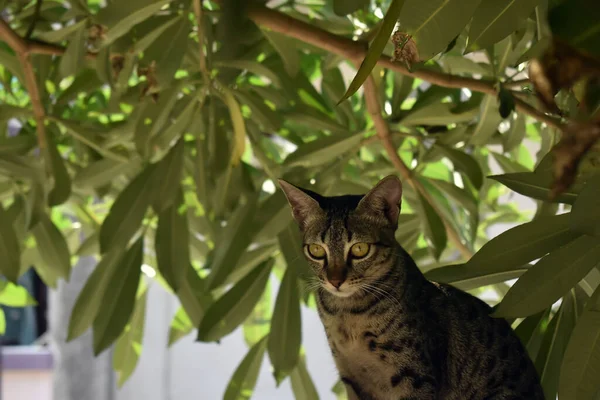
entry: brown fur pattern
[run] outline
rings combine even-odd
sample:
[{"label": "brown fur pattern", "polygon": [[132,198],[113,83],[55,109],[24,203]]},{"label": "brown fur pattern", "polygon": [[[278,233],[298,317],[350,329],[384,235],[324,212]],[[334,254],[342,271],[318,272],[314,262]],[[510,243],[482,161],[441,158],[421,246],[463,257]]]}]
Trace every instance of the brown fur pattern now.
[{"label": "brown fur pattern", "polygon": [[[481,300],[449,285],[439,284],[426,280],[411,258],[395,240],[402,184],[394,177],[387,177],[365,196],[324,197],[281,180],[281,185],[292,207],[293,213],[303,232],[306,258],[314,271],[318,287],[316,291],[318,309],[337,368],[351,400],[513,400],[522,399],[543,400],[544,396],[536,370],[519,339],[505,320],[490,317],[491,308]],[[366,257],[353,258],[349,248],[356,243],[369,243],[370,249]],[[316,244],[326,249],[326,257],[316,260],[307,249],[309,244]],[[342,284],[336,288],[329,280],[341,278]]]}]

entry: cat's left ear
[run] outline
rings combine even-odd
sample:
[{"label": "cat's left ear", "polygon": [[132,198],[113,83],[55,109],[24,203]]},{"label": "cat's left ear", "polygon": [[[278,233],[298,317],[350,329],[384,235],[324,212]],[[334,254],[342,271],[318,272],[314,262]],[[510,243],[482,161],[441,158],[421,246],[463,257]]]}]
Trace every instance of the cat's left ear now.
[{"label": "cat's left ear", "polygon": [[402,192],[402,184],[398,177],[390,175],[381,180],[362,198],[356,210],[369,211],[381,214],[395,227],[397,226],[398,218],[400,212]]}]

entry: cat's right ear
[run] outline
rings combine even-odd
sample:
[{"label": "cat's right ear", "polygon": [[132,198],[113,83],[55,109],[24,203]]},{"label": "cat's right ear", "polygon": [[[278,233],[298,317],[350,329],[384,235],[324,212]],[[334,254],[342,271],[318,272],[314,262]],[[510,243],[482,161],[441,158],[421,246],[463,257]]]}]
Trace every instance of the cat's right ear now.
[{"label": "cat's right ear", "polygon": [[281,179],[278,179],[279,184],[287,199],[292,209],[292,214],[294,218],[299,225],[301,229],[305,229],[311,217],[319,215],[321,211],[319,204],[316,200],[299,188]]}]

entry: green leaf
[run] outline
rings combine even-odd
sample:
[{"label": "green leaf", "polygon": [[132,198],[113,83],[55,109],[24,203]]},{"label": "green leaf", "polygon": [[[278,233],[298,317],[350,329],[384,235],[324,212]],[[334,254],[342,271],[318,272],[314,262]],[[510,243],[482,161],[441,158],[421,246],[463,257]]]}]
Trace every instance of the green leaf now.
[{"label": "green leaf", "polygon": [[478,215],[478,207],[477,200],[472,194],[469,190],[460,188],[454,184],[444,181],[432,178],[428,178],[427,181],[461,205],[469,214],[474,215]]},{"label": "green leaf", "polygon": [[136,295],[140,281],[141,267],[143,259],[144,238],[142,235],[126,252],[118,263],[117,267],[109,278],[107,288],[111,289],[104,298],[102,306],[99,310],[93,322],[93,339],[94,354],[97,355],[103,352],[107,348],[120,336],[128,322],[133,312],[135,303]]},{"label": "green leaf", "polygon": [[[551,201],[549,197],[550,193],[550,189],[552,182],[552,176],[548,174],[542,174],[534,172],[521,172],[501,175],[489,176],[489,178],[497,181],[518,193],[538,200]],[[557,202],[569,204],[573,204],[577,198],[577,194],[568,191],[557,196],[552,202]]]},{"label": "green leaf", "polygon": [[477,146],[482,146],[488,144],[493,135],[495,134],[502,119],[498,111],[499,107],[497,97],[493,95],[486,95],[481,103],[479,111],[479,120],[470,138],[470,144]]},{"label": "green leaf", "polygon": [[252,346],[242,361],[236,369],[228,385],[222,400],[243,400],[250,399],[253,393],[258,377],[264,356],[267,338],[266,336]]},{"label": "green leaf", "polygon": [[525,137],[526,133],[525,116],[519,113],[515,117],[511,122],[511,127],[507,132],[503,134],[503,144],[504,152],[509,152],[514,149],[522,143]]},{"label": "green leaf", "polygon": [[136,53],[142,52],[144,51],[164,34],[167,29],[174,25],[183,23],[183,18],[180,16],[168,19],[165,23],[160,25],[148,33],[143,37],[135,42],[133,46],[133,52]]},{"label": "green leaf", "polygon": [[478,115],[480,111],[476,108],[473,108],[464,112],[455,112],[452,104],[448,103],[435,102],[419,108],[411,112],[405,117],[402,119],[401,123],[406,126],[425,125],[445,125],[470,121]]},{"label": "green leaf", "polygon": [[118,196],[112,206],[100,229],[100,234],[99,239],[101,252],[105,253],[112,248],[117,247],[126,247],[133,236],[139,229],[146,212],[152,201],[155,193],[154,184],[152,177],[154,169],[153,166],[149,166],[133,179],[129,184]]},{"label": "green leaf", "polygon": [[237,69],[243,71],[248,71],[258,76],[262,76],[270,80],[272,84],[277,87],[281,87],[281,80],[279,76],[270,69],[262,64],[254,61],[246,60],[219,60],[215,61],[213,65],[217,67],[232,68]]},{"label": "green leaf", "polygon": [[333,10],[336,15],[341,16],[345,16],[354,12],[365,8],[369,6],[370,0],[333,0]]},{"label": "green leaf", "polygon": [[333,135],[306,143],[300,146],[291,154],[285,159],[285,165],[289,167],[297,166],[310,167],[315,167],[330,162],[335,158],[343,155],[348,152],[353,150],[357,151],[360,143],[363,137],[362,132],[348,136],[339,134]]},{"label": "green leaf", "polygon": [[180,139],[160,162],[156,164],[153,174],[151,179],[154,183],[155,192],[152,204],[154,211],[160,213],[174,205],[179,205],[175,203],[178,194],[183,174],[183,170],[185,151],[185,144],[183,139]]},{"label": "green leaf", "polygon": [[262,31],[264,35],[279,54],[283,61],[286,72],[291,76],[294,77],[298,74],[300,64],[301,66],[300,58],[298,51],[297,44],[289,38],[283,35],[273,31],[268,31],[263,29]]},{"label": "green leaf", "polygon": [[178,139],[189,127],[197,110],[198,104],[196,100],[192,99],[184,109],[171,124],[167,126],[151,139],[151,148],[153,148],[156,156],[162,156],[164,151],[166,151],[174,140]]},{"label": "green leaf", "polygon": [[441,218],[425,198],[419,193],[418,195],[422,228],[425,235],[425,238],[431,248],[433,256],[438,260],[447,244],[447,237],[444,224]]},{"label": "green leaf", "polygon": [[108,286],[115,269],[119,267],[123,253],[121,248],[114,248],[103,256],[86,282],[85,285],[79,294],[71,313],[67,336],[67,341],[70,341],[84,334],[91,325],[103,304]]},{"label": "green leaf", "polygon": [[452,39],[459,35],[463,30],[473,15],[482,0],[431,0],[425,4],[420,0],[406,0],[399,17],[402,31],[411,35],[416,44],[420,60],[425,61],[447,48]]},{"label": "green leaf", "polygon": [[339,100],[338,104],[349,98],[359,89],[369,76],[377,63],[387,44],[400,15],[405,2],[405,0],[392,0],[388,10],[385,15],[377,33],[370,45],[367,53],[356,74],[343,97]]},{"label": "green leaf", "polygon": [[71,194],[71,179],[65,165],[65,163],[58,150],[54,144],[50,143],[47,147],[47,164],[51,172],[52,172],[54,184],[52,189],[48,195],[48,205],[51,207],[62,204],[68,200]]},{"label": "green leaf", "polygon": [[207,310],[199,325],[198,332],[198,340],[205,342],[216,341],[229,334],[239,326],[248,316],[260,298],[266,286],[274,262],[273,259],[269,259],[256,268],[249,274],[241,280],[220,298],[213,303]]},{"label": "green leaf", "polygon": [[37,303],[33,297],[29,293],[26,288],[0,279],[0,304],[10,307],[17,307],[36,306]]},{"label": "green leaf", "polygon": [[6,331],[6,319],[4,309],[0,308],[0,335],[4,335]]},{"label": "green leaf", "polygon": [[9,177],[13,177],[21,179],[34,179],[42,182],[41,176],[41,172],[37,164],[33,164],[28,158],[12,154],[0,154],[0,174]]},{"label": "green leaf", "polygon": [[290,375],[292,389],[296,400],[319,400],[319,395],[307,369],[305,358],[303,355]]},{"label": "green leaf", "polygon": [[45,42],[59,44],[68,38],[73,34],[81,30],[85,30],[90,19],[85,18],[73,24],[69,25],[57,30],[52,30],[45,32],[36,34],[36,38]]},{"label": "green leaf", "polygon": [[189,231],[187,215],[179,211],[178,203],[175,203],[160,213],[155,238],[155,249],[158,268],[161,274],[169,284],[174,291],[178,290],[186,276],[188,266],[190,262]]},{"label": "green leaf", "polygon": [[247,203],[236,210],[234,215],[229,220],[227,225],[222,233],[219,245],[216,249],[213,260],[210,264],[211,271],[207,279],[207,284],[210,289],[214,289],[222,284],[230,274],[246,249],[250,245],[252,238],[252,231],[251,226],[256,210],[256,204],[257,198],[254,196],[249,198]]},{"label": "green leaf", "polygon": [[476,159],[472,156],[464,152],[441,144],[437,144],[437,148],[452,162],[456,170],[465,174],[476,189],[480,189],[483,183],[483,173],[481,168]]},{"label": "green leaf", "polygon": [[479,6],[475,12],[470,26],[467,51],[473,51],[479,49],[485,48],[503,39],[521,26],[540,2],[540,0],[512,0],[504,1],[482,0]]},{"label": "green leaf", "polygon": [[425,273],[426,278],[432,281],[437,282],[451,284],[456,287],[466,291],[489,285],[505,282],[509,280],[517,278],[527,271],[527,267],[511,265],[507,264],[503,265],[496,264],[491,266],[476,266],[463,264],[451,265],[433,269]]},{"label": "green leaf", "polygon": [[550,306],[565,294],[583,278],[595,266],[600,264],[600,242],[597,238],[589,236],[582,236],[551,252],[529,269],[510,289],[498,307],[496,315],[506,317],[525,317],[536,313]]},{"label": "green leaf", "polygon": [[497,236],[488,242],[465,264],[470,267],[487,269],[517,267],[544,256],[555,249],[576,239],[580,235],[570,230],[569,225],[570,216],[568,213],[535,220],[510,229]]},{"label": "green leaf", "polygon": [[113,356],[113,367],[118,376],[118,380],[117,384],[120,389],[133,373],[138,363],[142,347],[147,298],[147,286],[144,286],[144,289],[136,301],[130,324],[119,338],[116,343]]},{"label": "green leaf", "polygon": [[302,248],[302,235],[295,220],[288,223],[287,227],[278,234],[278,244],[286,262],[287,268],[294,270],[305,280],[307,280],[310,274]]},{"label": "green leaf", "polygon": [[598,287],[587,303],[584,311],[580,317],[571,335],[562,362],[559,383],[559,398],[572,399],[590,399],[600,391],[600,381],[596,379],[600,370],[600,287]]},{"label": "green leaf", "polygon": [[231,91],[225,90],[223,93],[225,103],[229,109],[230,117],[233,125],[234,133],[234,144],[230,162],[233,167],[238,166],[245,151],[246,139],[247,134],[246,131],[246,126],[239,105]]},{"label": "green leaf", "polygon": [[34,136],[28,135],[20,135],[12,137],[0,137],[0,154],[3,153],[22,155],[30,151],[36,144],[36,140]]},{"label": "green leaf", "polygon": [[572,211],[571,227],[574,231],[585,234],[600,236],[600,175],[596,175],[588,180],[574,203]]},{"label": "green leaf", "polygon": [[495,159],[505,173],[510,174],[514,173],[531,172],[526,167],[519,163],[501,154],[490,151],[490,155]]},{"label": "green leaf", "polygon": [[13,222],[0,203],[0,261],[0,273],[11,282],[16,284],[20,273],[21,257],[21,252],[18,238],[13,226]]},{"label": "green leaf", "polygon": [[96,16],[96,23],[107,26],[108,30],[103,38],[102,45],[104,47],[109,45],[119,38],[127,33],[131,28],[150,17],[156,13],[173,0],[160,0],[156,1],[142,0],[134,0],[127,3],[112,2],[100,10]]},{"label": "green leaf", "polygon": [[172,346],[175,342],[184,337],[188,335],[194,328],[192,322],[183,307],[180,307],[177,311],[171,323],[169,332],[168,347]]},{"label": "green leaf", "polygon": [[560,368],[565,351],[577,319],[577,312],[573,294],[569,293],[564,299],[559,309],[552,319],[544,335],[539,352],[536,358],[535,363],[544,391],[546,399],[556,399],[560,372]]},{"label": "green leaf", "polygon": [[59,70],[60,76],[64,78],[72,75],[76,75],[84,64],[85,55],[87,51],[86,46],[88,31],[84,25],[80,29],[73,33],[65,52],[60,59]]},{"label": "green leaf", "polygon": [[571,46],[590,54],[598,56],[600,53],[600,46],[598,46],[600,35],[600,26],[597,5],[593,0],[570,0],[572,1],[562,3],[552,8],[548,14],[548,22],[553,35]]},{"label": "green leaf", "polygon": [[296,366],[298,362],[302,338],[301,323],[300,297],[298,291],[297,270],[288,266],[279,289],[271,322],[271,329],[268,341],[268,352],[274,371],[273,373],[278,386],[283,379],[289,375]]},{"label": "green leaf", "polygon": [[89,164],[78,172],[73,179],[73,185],[79,188],[92,189],[101,187],[112,182],[123,174],[136,173],[141,167],[141,160],[138,158],[133,158],[127,162],[116,161],[109,158],[104,158]]},{"label": "green leaf", "polygon": [[262,339],[265,335],[269,334],[273,309],[272,288],[272,279],[269,280],[261,298],[248,317],[243,324],[243,329],[244,339],[247,346],[252,346]]},{"label": "green leaf", "polygon": [[67,243],[60,230],[54,224],[46,214],[41,214],[39,221],[32,230],[41,259],[42,267],[54,276],[68,280],[71,272],[71,262],[69,249]]}]

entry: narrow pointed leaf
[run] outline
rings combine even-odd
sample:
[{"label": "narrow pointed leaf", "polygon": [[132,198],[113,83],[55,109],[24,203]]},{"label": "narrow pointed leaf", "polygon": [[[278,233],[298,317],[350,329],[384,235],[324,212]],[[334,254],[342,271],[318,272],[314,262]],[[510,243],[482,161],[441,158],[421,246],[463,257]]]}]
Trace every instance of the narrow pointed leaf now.
[{"label": "narrow pointed leaf", "polygon": [[26,289],[22,286],[8,282],[0,279],[0,304],[10,307],[17,307],[36,306],[37,302]]},{"label": "narrow pointed leaf", "polygon": [[20,273],[21,253],[19,242],[15,231],[13,227],[13,222],[0,203],[0,261],[0,273],[13,283],[16,284]]},{"label": "narrow pointed leaf", "polygon": [[346,92],[339,101],[338,104],[349,98],[359,89],[369,76],[377,63],[381,55],[389,40],[406,0],[392,0],[390,6],[385,15],[377,34],[371,43],[369,49],[356,74],[349,86]]},{"label": "narrow pointed leaf", "polygon": [[483,183],[483,173],[480,166],[474,157],[462,151],[451,148],[440,144],[437,146],[447,158],[451,160],[456,170],[465,174],[469,179],[475,188],[480,189]]},{"label": "narrow pointed leaf", "polygon": [[208,279],[207,285],[211,290],[221,285],[232,271],[251,242],[253,233],[250,228],[256,211],[256,203],[257,199],[253,195],[245,205],[236,210],[236,214],[231,217],[222,235],[222,239],[215,251],[214,257],[211,263],[211,272],[207,279]]},{"label": "narrow pointed leaf", "polygon": [[128,186],[118,195],[101,227],[99,240],[101,252],[105,253],[110,249],[117,246],[126,247],[130,240],[140,227],[147,210],[151,203],[155,192],[154,183],[152,177],[154,169],[153,166],[149,166],[130,182]]},{"label": "narrow pointed leaf", "polygon": [[116,248],[103,255],[85,284],[78,297],[71,313],[67,336],[67,341],[70,341],[84,334],[92,324],[102,305],[105,298],[105,293],[115,269],[119,267],[119,262],[123,254],[121,248]]},{"label": "narrow pointed leaf", "polygon": [[424,4],[421,0],[406,0],[399,17],[402,31],[411,35],[416,44],[420,60],[425,61],[447,48],[452,39],[461,33],[473,15],[482,0],[431,0]]},{"label": "narrow pointed leaf", "polygon": [[559,383],[559,398],[574,399],[591,399],[600,389],[600,380],[596,379],[600,372],[600,286],[589,300],[572,333],[563,358]]},{"label": "narrow pointed leaf", "polygon": [[291,385],[296,400],[319,400],[319,395],[307,369],[305,357],[301,357],[301,358],[294,369],[291,374]]},{"label": "narrow pointed leaf", "polygon": [[463,264],[451,265],[433,269],[425,273],[426,278],[435,282],[451,284],[463,290],[470,290],[489,285],[505,282],[509,280],[517,278],[527,271],[527,267],[522,266],[504,265],[505,266],[493,265],[492,267],[482,266],[475,267]]},{"label": "narrow pointed leaf", "polygon": [[260,298],[266,286],[274,261],[271,259],[263,263],[240,281],[209,307],[201,321],[198,330],[198,341],[209,342],[218,340],[234,331],[248,316]]},{"label": "narrow pointed leaf", "polygon": [[251,396],[257,381],[259,373],[264,357],[266,346],[267,337],[266,336],[252,346],[242,361],[236,369],[228,385],[222,400],[242,400],[249,399]]},{"label": "narrow pointed leaf", "polygon": [[93,322],[94,350],[95,355],[99,354],[112,344],[122,333],[132,314],[135,304],[136,295],[140,279],[141,267],[143,259],[144,237],[142,236],[128,249],[119,262],[108,282],[108,289],[103,304]]},{"label": "narrow pointed leaf", "polygon": [[297,75],[299,71],[300,62],[300,58],[296,44],[289,38],[279,33],[271,31],[263,30],[264,35],[280,55],[283,61],[286,72],[293,77]]},{"label": "narrow pointed leaf", "polygon": [[421,223],[425,237],[431,248],[434,257],[438,259],[445,248],[447,244],[447,237],[444,224],[441,218],[425,198],[420,194],[418,195],[419,201],[419,205],[421,213]]},{"label": "narrow pointed leaf", "polygon": [[48,196],[48,203],[51,207],[59,205],[67,201],[71,194],[71,178],[66,168],[65,163],[58,150],[54,144],[49,144],[47,148],[49,170],[52,172],[54,183],[53,187]]},{"label": "narrow pointed leaf", "polygon": [[591,269],[600,264],[600,243],[596,237],[588,236],[582,236],[553,251],[538,262],[525,273],[519,279],[510,289],[496,310],[495,314],[504,317],[525,317],[536,313],[550,306],[565,294],[584,277]]},{"label": "narrow pointed leaf", "polygon": [[161,161],[157,163],[152,177],[153,185],[155,192],[152,205],[155,211],[159,213],[174,205],[181,183],[183,172],[185,144],[182,138],[177,143]]},{"label": "narrow pointed leaf", "polygon": [[297,270],[288,266],[279,289],[271,322],[271,329],[268,341],[268,351],[270,360],[274,369],[273,373],[278,386],[282,380],[290,374],[296,366],[298,362],[302,337],[301,326],[300,300],[298,290]]},{"label": "narrow pointed leaf", "polygon": [[572,212],[571,227],[575,231],[600,237],[600,174],[589,180],[583,188],[573,206]]},{"label": "narrow pointed leaf", "polygon": [[285,163],[288,167],[297,166],[312,167],[324,164],[330,162],[335,157],[341,156],[352,150],[358,150],[358,146],[363,138],[363,134],[355,134],[350,136],[338,134],[309,142],[299,146],[295,152],[291,154],[286,158]]},{"label": "narrow pointed leaf", "polygon": [[86,52],[87,30],[84,25],[72,35],[65,52],[60,59],[59,71],[62,78],[77,74],[82,66]]},{"label": "narrow pointed leaf", "polygon": [[[551,176],[547,176],[532,172],[525,172],[521,173],[514,173],[501,175],[489,176],[489,178],[497,181],[516,192],[539,200],[550,201],[550,188],[552,183]],[[577,198],[577,194],[567,191],[557,196],[554,202],[573,204]]]},{"label": "narrow pointed leaf", "polygon": [[66,279],[67,281],[70,275],[71,267],[70,252],[66,241],[63,235],[46,214],[42,214],[39,221],[35,226],[32,231],[36,241],[38,251],[42,259],[41,261],[48,271],[57,277]]},{"label": "narrow pointed leaf", "polygon": [[471,136],[470,141],[471,144],[480,146],[485,145],[488,143],[497,130],[502,118],[499,113],[499,104],[496,95],[485,95],[481,103],[479,111],[479,120]]},{"label": "narrow pointed leaf", "polygon": [[228,90],[224,92],[225,102],[229,109],[230,117],[233,125],[234,133],[234,144],[230,162],[232,166],[236,167],[240,163],[242,155],[244,154],[246,142],[246,128],[242,113],[239,105],[233,94]]},{"label": "narrow pointed leaf", "polygon": [[485,244],[465,265],[477,268],[500,268],[510,266],[517,267],[542,257],[555,249],[572,241],[581,235],[570,230],[569,226],[570,214],[563,214],[555,216],[538,219],[510,229],[497,236]]},{"label": "narrow pointed leaf", "polygon": [[182,338],[186,336],[195,328],[192,323],[192,322],[182,306],[177,311],[171,323],[169,334],[168,345],[169,347]]},{"label": "narrow pointed leaf", "polygon": [[160,213],[155,238],[155,248],[158,268],[161,274],[169,284],[174,291],[177,291],[185,278],[190,261],[189,234],[187,215],[178,211],[178,204],[175,203]]},{"label": "narrow pointed leaf", "polygon": [[485,48],[503,39],[517,29],[529,16],[540,2],[540,0],[523,0],[491,1],[483,0],[473,16],[469,31],[468,50],[475,50]]}]

